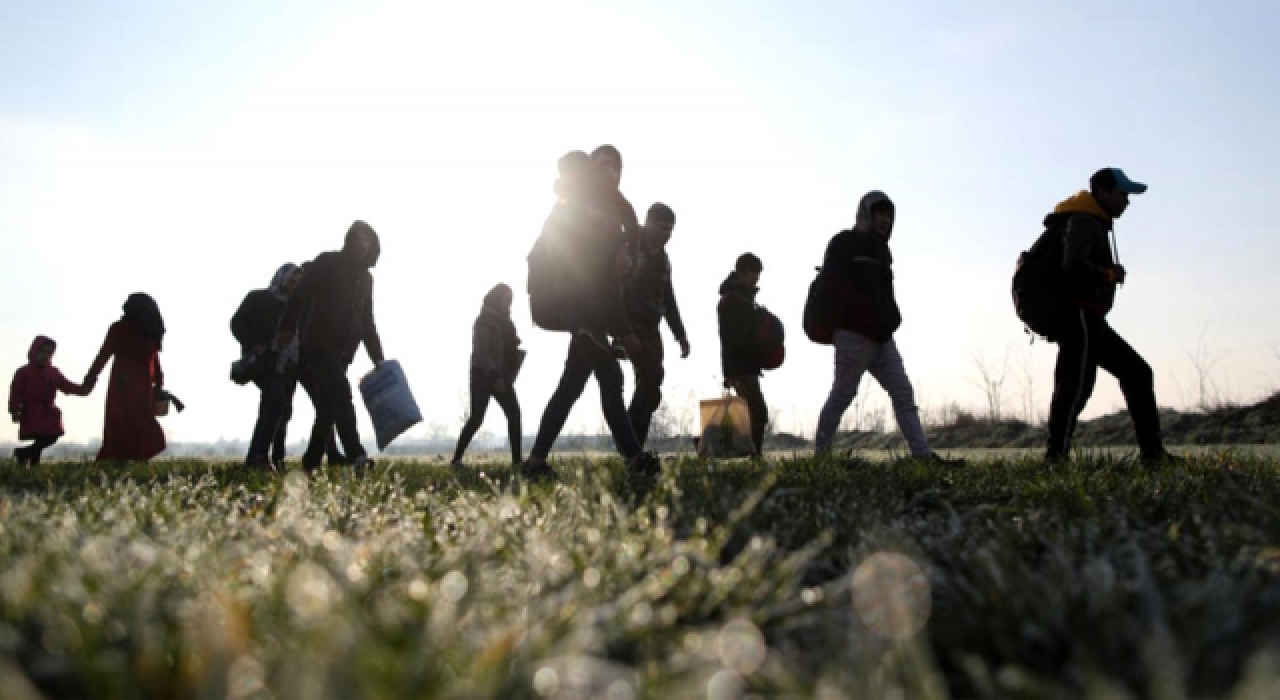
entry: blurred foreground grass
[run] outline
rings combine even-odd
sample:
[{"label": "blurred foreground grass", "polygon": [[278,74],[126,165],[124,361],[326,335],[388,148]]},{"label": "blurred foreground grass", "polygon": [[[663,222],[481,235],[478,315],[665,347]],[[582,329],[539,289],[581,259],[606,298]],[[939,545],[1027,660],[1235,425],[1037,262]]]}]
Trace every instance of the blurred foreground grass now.
[{"label": "blurred foreground grass", "polygon": [[32,471],[0,466],[0,697],[377,698],[432,697],[660,698],[813,697],[1280,697],[1280,475],[1275,461],[1245,454],[1202,455],[1187,467],[1147,470],[1105,455],[1053,468],[1034,460],[988,461],[949,471],[907,460],[854,468],[809,459],[711,463],[690,459],[668,463],[657,486],[637,495],[617,459],[570,459],[557,463],[558,481],[528,488],[502,467],[470,469],[458,476],[441,464],[397,461],[360,476],[345,470],[275,476],[194,460],[115,468],[55,463]]}]

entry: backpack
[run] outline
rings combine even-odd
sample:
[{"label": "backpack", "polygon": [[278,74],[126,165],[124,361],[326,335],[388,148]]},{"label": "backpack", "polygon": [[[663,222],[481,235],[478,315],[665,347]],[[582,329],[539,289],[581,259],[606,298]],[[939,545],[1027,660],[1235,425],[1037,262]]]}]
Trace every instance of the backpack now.
[{"label": "backpack", "polygon": [[582,274],[581,265],[575,254],[575,223],[572,213],[562,206],[557,206],[550,215],[527,258],[528,266],[527,290],[533,323],[540,328],[551,331],[576,331],[582,324],[580,284]]},{"label": "backpack", "polygon": [[785,358],[784,331],[783,325],[777,317],[762,306],[757,306],[755,310],[756,345],[758,357],[758,363],[761,369],[770,370],[776,369],[782,365]]},{"label": "backpack", "polygon": [[814,343],[825,345],[833,344],[835,325],[835,312],[830,287],[821,267],[816,267],[817,274],[810,285],[803,312],[802,326],[806,336]]},{"label": "backpack", "polygon": [[1029,250],[1023,252],[1019,255],[1012,283],[1012,297],[1017,316],[1025,325],[1027,332],[1053,340],[1056,336],[1064,302],[1062,265],[1065,241],[1065,216],[1051,222]]}]

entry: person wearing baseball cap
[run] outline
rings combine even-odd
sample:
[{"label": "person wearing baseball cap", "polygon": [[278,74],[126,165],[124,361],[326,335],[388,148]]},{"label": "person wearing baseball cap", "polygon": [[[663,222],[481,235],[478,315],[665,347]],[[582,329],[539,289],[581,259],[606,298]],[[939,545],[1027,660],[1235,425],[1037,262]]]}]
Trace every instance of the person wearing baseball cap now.
[{"label": "person wearing baseball cap", "polygon": [[1110,167],[1099,170],[1090,178],[1090,188],[1059,203],[1045,221],[1046,228],[1060,226],[1064,232],[1061,288],[1066,302],[1056,339],[1059,346],[1049,418],[1046,459],[1055,461],[1067,458],[1076,422],[1092,392],[1099,366],[1114,376],[1120,384],[1133,423],[1143,464],[1157,464],[1175,460],[1163,446],[1151,366],[1109,325],[1106,317],[1113,305],[1117,287],[1125,282],[1127,275],[1112,244],[1115,222],[1129,207],[1130,196],[1147,192],[1147,185],[1132,180],[1119,168]]}]

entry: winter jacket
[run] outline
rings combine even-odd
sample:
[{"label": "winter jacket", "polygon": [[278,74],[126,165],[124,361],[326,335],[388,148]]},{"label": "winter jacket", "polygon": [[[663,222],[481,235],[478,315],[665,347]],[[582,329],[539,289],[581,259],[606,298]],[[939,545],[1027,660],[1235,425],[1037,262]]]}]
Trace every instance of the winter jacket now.
[{"label": "winter jacket", "polygon": [[900,326],[902,321],[893,286],[892,257],[888,244],[888,236],[882,237],[872,231],[871,208],[877,203],[890,201],[883,193],[873,191],[864,196],[858,209],[854,228],[840,232],[831,239],[824,256],[823,269],[827,283],[832,285],[834,304],[834,328],[849,330],[877,342],[885,343]]},{"label": "winter jacket", "polygon": [[373,279],[369,269],[375,266],[380,253],[380,245],[373,229],[366,229],[372,236],[372,244],[368,256],[359,260],[350,249],[356,230],[354,226],[348,233],[342,250],[323,253],[308,265],[300,283],[289,297],[278,325],[279,330],[291,332],[298,327],[302,355],[321,355],[337,357],[349,364],[362,341],[371,354],[381,355],[373,308]]},{"label": "winter jacket", "polygon": [[20,419],[19,438],[23,440],[33,439],[38,436],[62,436],[64,431],[60,409],[55,404],[57,392],[82,396],[86,394],[82,387],[67,380],[58,369],[51,365],[43,366],[36,363],[36,355],[44,346],[56,350],[56,343],[48,337],[38,336],[33,342],[28,355],[29,363],[17,370],[13,378],[9,400],[9,412]]},{"label": "winter jacket", "polygon": [[1057,205],[1045,220],[1045,227],[1064,226],[1064,255],[1062,263],[1064,291],[1065,297],[1072,307],[1088,309],[1105,316],[1113,306],[1116,290],[1114,271],[1116,264],[1108,237],[1114,225],[1111,218],[1088,191],[1081,191]]},{"label": "winter jacket", "polygon": [[509,315],[486,304],[473,325],[473,346],[471,358],[471,370],[490,381],[498,379],[510,382],[514,379],[515,371],[519,361],[519,348],[521,340]]},{"label": "winter jacket", "polygon": [[86,374],[86,382],[95,382],[108,361],[112,362],[104,412],[103,440],[97,456],[98,461],[122,460],[145,461],[164,451],[166,445],[165,436],[154,414],[156,391],[164,386],[164,377],[158,356],[160,345],[153,332],[127,316],[111,325],[99,353]]},{"label": "winter jacket", "polygon": [[672,270],[668,254],[663,249],[651,250],[641,247],[632,256],[632,267],[626,292],[627,308],[634,325],[656,326],[665,318],[675,338],[683,342],[687,337],[676,300],[672,280]]},{"label": "winter jacket", "polygon": [[733,270],[719,288],[721,296],[717,309],[721,344],[722,372],[725,379],[756,375],[760,373],[756,335],[756,296],[759,288],[749,286],[741,281],[737,272]]}]

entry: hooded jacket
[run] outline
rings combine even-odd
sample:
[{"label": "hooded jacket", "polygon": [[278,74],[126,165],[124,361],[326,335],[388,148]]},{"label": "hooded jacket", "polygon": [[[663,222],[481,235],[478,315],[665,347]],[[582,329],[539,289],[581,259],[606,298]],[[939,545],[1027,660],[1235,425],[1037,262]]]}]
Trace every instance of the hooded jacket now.
[{"label": "hooded jacket", "polygon": [[[380,255],[380,244],[376,232],[364,222],[356,222],[347,232],[342,250],[323,253],[308,265],[300,284],[289,297],[278,325],[279,330],[291,332],[298,328],[301,354],[306,355],[333,355],[349,364],[362,341],[372,354],[381,354],[373,309],[373,279],[369,269],[375,266]],[[359,259],[352,249],[354,237],[362,230],[370,235],[371,243],[368,254]]]},{"label": "hooded jacket", "polygon": [[1062,265],[1065,297],[1072,307],[1088,309],[1105,316],[1111,309],[1115,300],[1116,286],[1113,276],[1116,265],[1108,236],[1113,228],[1113,221],[1089,191],[1081,191],[1058,204],[1044,222],[1047,229],[1059,226],[1064,230],[1064,254]]},{"label": "hooded jacket", "polygon": [[824,255],[823,271],[832,287],[834,303],[834,328],[852,331],[877,342],[885,343],[900,326],[902,319],[893,288],[892,257],[888,244],[892,231],[892,226],[888,236],[882,237],[873,232],[871,208],[880,202],[893,203],[883,192],[873,191],[864,195],[858,207],[854,228],[840,232],[831,239]]},{"label": "hooded jacket", "polygon": [[725,379],[758,375],[760,370],[756,337],[756,306],[757,287],[746,285],[736,270],[731,272],[718,289],[721,296],[717,309],[721,347],[722,370]]},{"label": "hooded jacket", "polygon": [[82,396],[86,394],[82,387],[67,380],[58,369],[51,365],[43,366],[36,363],[36,354],[44,348],[56,349],[56,343],[48,337],[39,336],[34,339],[28,354],[29,363],[17,370],[13,379],[9,400],[9,412],[20,418],[19,438],[24,440],[42,436],[60,436],[64,434],[61,411],[55,404],[57,392]]},{"label": "hooded jacket", "polygon": [[248,354],[253,346],[260,345],[270,349],[288,300],[287,283],[299,268],[290,262],[278,268],[267,288],[250,291],[232,318],[230,325],[232,334],[240,344],[242,353]]},{"label": "hooded jacket", "polygon": [[473,346],[471,358],[471,370],[490,382],[499,378],[509,382],[514,379],[515,369],[519,362],[519,348],[521,341],[509,314],[486,298],[485,303],[473,326]]}]

